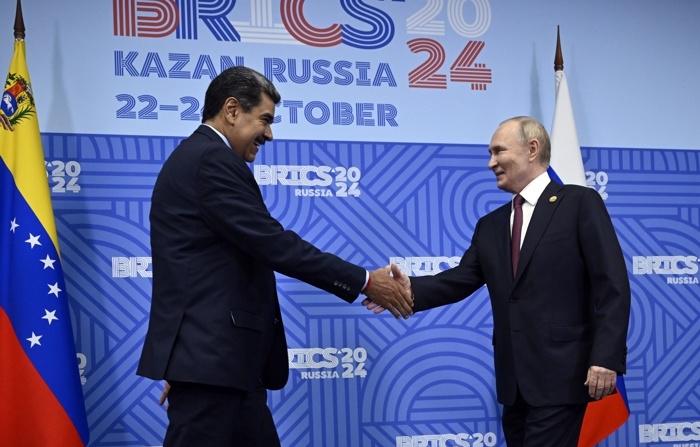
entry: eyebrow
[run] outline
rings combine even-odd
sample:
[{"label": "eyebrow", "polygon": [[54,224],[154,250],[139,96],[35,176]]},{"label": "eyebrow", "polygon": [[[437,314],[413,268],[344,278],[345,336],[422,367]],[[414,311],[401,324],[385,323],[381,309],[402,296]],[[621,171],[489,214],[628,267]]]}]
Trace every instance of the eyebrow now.
[{"label": "eyebrow", "polygon": [[497,146],[489,146],[488,151],[490,154],[494,152],[492,151],[500,151],[505,149],[504,147],[500,145],[495,145]]}]

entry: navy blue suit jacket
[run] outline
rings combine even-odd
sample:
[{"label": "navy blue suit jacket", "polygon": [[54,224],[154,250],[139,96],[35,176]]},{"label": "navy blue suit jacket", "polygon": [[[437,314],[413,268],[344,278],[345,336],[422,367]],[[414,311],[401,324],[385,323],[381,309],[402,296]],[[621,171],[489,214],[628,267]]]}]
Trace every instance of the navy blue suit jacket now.
[{"label": "navy blue suit jacket", "polygon": [[491,300],[494,324],[493,339],[498,401],[509,406],[514,403],[518,385],[525,401],[534,406],[564,405],[589,402],[588,388],[584,386],[589,365],[601,366],[622,373],[626,372],[626,341],[630,310],[630,286],[623,255],[610,218],[599,194],[594,189],[551,182],[538,200],[523,242],[517,272],[513,278],[510,258],[510,225],[511,203],[506,204],[478,220],[471,243],[458,266],[431,277],[411,277],[416,312],[459,301],[486,284]]},{"label": "navy blue suit jacket", "polygon": [[366,280],[366,270],[330,254],[322,252],[291,231],[286,230],[270,215],[248,164],[209,127],[202,125],[178,146],[165,162],[154,186],[150,215],[153,285],[150,319],[137,374],[152,378],[224,386],[247,390],[263,385],[271,390],[284,387],[288,377],[287,347],[277,293],[274,271],[299,279],[351,302],[357,298]]}]

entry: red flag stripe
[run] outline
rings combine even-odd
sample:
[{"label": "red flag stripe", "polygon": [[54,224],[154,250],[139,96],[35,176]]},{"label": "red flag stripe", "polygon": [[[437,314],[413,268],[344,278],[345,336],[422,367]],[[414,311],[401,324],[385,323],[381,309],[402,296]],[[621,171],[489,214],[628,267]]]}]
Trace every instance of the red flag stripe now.
[{"label": "red flag stripe", "polygon": [[578,447],[593,447],[615,431],[626,422],[629,417],[629,412],[627,406],[619,389],[617,393],[608,396],[601,400],[589,403],[585,414],[582,428],[579,439]]},{"label": "red flag stripe", "polygon": [[[73,423],[61,405],[33,366],[23,350],[4,309],[0,308],[0,365],[4,366],[0,379],[0,434],[1,445],[12,446],[35,447],[51,446],[56,447],[83,447],[84,445]],[[39,430],[35,428],[40,424],[45,429]]]}]

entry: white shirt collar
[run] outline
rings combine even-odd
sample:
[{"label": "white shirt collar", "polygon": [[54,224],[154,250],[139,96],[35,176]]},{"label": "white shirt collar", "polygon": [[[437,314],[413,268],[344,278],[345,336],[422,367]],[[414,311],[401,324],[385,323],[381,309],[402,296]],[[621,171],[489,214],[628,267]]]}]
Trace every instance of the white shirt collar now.
[{"label": "white shirt collar", "polygon": [[228,141],[222,133],[217,130],[217,129],[210,125],[205,123],[202,124],[212,129],[215,133],[219,135],[225,144],[230,148],[232,148],[231,147]]},{"label": "white shirt collar", "polygon": [[520,193],[520,194],[528,204],[534,206],[541,195],[551,180],[547,171],[545,171],[529,183]]}]

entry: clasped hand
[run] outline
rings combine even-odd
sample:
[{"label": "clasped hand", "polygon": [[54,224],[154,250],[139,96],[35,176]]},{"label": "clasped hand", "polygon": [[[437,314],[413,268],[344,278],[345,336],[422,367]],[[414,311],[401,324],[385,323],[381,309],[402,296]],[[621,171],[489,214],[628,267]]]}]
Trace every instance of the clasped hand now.
[{"label": "clasped hand", "polygon": [[367,297],[361,304],[369,310],[373,310],[375,314],[388,310],[397,318],[401,317],[406,318],[413,314],[413,306],[414,302],[409,278],[400,270],[396,264],[392,264],[389,266],[370,272],[370,287],[364,292]]}]

